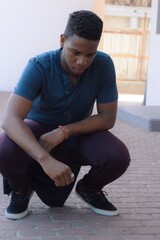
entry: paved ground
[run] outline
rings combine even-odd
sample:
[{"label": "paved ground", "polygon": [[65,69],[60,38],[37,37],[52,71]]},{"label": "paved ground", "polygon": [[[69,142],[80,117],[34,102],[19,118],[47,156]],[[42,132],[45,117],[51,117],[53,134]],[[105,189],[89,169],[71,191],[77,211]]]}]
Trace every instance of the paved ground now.
[{"label": "paved ground", "polygon": [[[73,191],[64,208],[60,208],[52,209],[47,207],[34,195],[30,203],[30,211],[28,216],[22,220],[14,221],[5,219],[4,215],[4,211],[9,201],[9,197],[2,194],[2,186],[0,189],[0,239],[3,240],[86,240],[160,240],[160,153],[160,132],[150,132],[136,127],[124,122],[117,120],[116,124],[112,132],[126,143],[130,152],[132,161],[130,166],[126,173],[120,178],[105,188],[109,196],[109,200],[113,202],[119,209],[119,216],[113,217],[106,217],[94,214],[80,199],[78,199]],[[6,94],[0,93],[0,122],[2,117],[2,113],[7,98]],[[85,166],[80,173],[79,178],[89,169]]]}]

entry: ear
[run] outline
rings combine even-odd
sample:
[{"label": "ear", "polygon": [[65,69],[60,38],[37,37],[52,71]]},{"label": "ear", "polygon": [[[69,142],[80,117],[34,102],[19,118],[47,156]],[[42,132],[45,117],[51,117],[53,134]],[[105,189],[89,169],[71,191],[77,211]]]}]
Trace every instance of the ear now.
[{"label": "ear", "polygon": [[60,39],[60,45],[62,49],[66,40],[66,36],[63,34],[61,34]]}]

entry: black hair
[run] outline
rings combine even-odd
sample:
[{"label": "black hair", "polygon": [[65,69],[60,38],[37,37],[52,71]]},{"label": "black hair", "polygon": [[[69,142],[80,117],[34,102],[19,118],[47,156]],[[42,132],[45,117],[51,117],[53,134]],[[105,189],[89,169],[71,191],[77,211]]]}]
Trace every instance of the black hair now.
[{"label": "black hair", "polygon": [[103,26],[103,23],[101,19],[94,13],[90,11],[84,10],[79,10],[81,11],[76,11],[70,14],[69,17],[65,30],[64,35],[65,33],[66,37],[72,37],[74,34],[80,37],[85,38],[89,40],[100,40],[101,35]]}]

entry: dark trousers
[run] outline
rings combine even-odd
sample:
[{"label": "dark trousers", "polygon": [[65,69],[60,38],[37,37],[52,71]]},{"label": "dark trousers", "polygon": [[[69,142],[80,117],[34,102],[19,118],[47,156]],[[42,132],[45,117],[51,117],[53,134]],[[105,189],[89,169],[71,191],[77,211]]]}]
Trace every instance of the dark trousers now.
[{"label": "dark trousers", "polygon": [[[58,160],[70,166],[75,175],[75,181],[82,166],[87,165],[91,166],[89,172],[83,177],[83,181],[87,188],[92,191],[96,191],[101,189],[106,185],[120,177],[125,172],[129,165],[130,161],[129,153],[125,145],[116,137],[108,131],[102,131],[79,137],[72,137],[55,148],[50,154]],[[0,173],[2,174],[4,181],[4,193],[8,193],[11,189],[17,191],[23,189],[29,185],[31,185],[39,197],[46,205],[51,206],[63,205],[72,190],[75,182],[66,187],[56,187],[53,181],[46,175],[41,166],[17,145],[3,132],[0,136]],[[43,134],[52,130],[50,125],[46,125],[30,120],[25,120],[25,122],[31,129],[37,139]]]}]

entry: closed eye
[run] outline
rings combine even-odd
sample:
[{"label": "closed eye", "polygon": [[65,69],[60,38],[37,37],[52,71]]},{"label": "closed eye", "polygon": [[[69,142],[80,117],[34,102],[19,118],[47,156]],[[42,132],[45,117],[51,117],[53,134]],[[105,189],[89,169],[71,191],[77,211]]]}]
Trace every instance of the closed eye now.
[{"label": "closed eye", "polygon": [[88,57],[92,57],[95,56],[96,53],[92,53],[87,55]]},{"label": "closed eye", "polygon": [[[72,54],[76,55],[80,55],[81,53],[78,51],[74,49],[71,49]],[[94,57],[96,53],[94,52],[95,53],[90,53],[85,56],[89,57]]]},{"label": "closed eye", "polygon": [[75,55],[79,55],[81,53],[75,50],[71,50],[71,52]]}]

